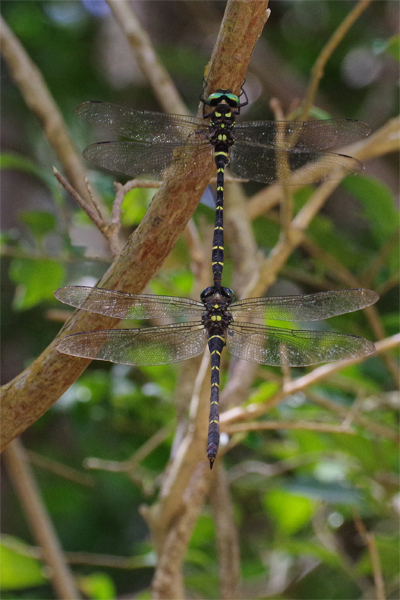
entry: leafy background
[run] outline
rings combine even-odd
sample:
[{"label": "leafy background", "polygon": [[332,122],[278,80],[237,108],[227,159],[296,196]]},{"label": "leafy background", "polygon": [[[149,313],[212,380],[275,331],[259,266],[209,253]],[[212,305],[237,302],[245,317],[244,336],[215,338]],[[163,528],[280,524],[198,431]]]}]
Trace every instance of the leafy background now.
[{"label": "leafy background", "polygon": [[[396,521],[399,509],[397,486],[398,449],[392,440],[360,426],[355,435],[283,430],[249,433],[224,458],[232,493],[241,546],[242,574],[246,597],[324,599],[368,598],[372,588],[372,562],[355,528],[354,509],[376,537],[388,598],[398,597],[398,539]],[[168,460],[175,427],[181,365],[133,369],[99,362],[92,364],[57,404],[23,435],[44,500],[65,551],[91,555],[72,567],[81,589],[89,598],[104,599],[128,594],[146,598],[156,559],[139,506],[156,500],[161,475]],[[3,71],[2,160],[2,322],[3,330],[2,379],[6,383],[32,361],[55,336],[66,313],[52,297],[55,288],[72,283],[94,284],[111,261],[101,236],[69,198],[60,193],[50,170],[57,162],[39,126],[4,67]],[[78,149],[102,138],[99,131],[81,122],[73,109],[84,100],[101,99],[138,109],[161,110],[103,1],[70,2],[2,1],[1,13],[45,77]],[[345,181],[307,231],[312,242],[363,282],[384,248],[388,248],[370,285],[381,294],[379,310],[387,337],[398,332],[398,252],[395,246],[398,217],[395,205],[398,166],[393,155],[367,162],[364,174]],[[330,116],[365,119],[374,131],[397,114],[398,40],[394,36],[398,17],[398,2],[373,2],[328,61],[317,104]],[[310,71],[324,43],[348,13],[354,3],[332,0],[302,1],[271,2],[272,15],[256,48],[245,86],[252,104],[242,114],[249,120],[272,118],[269,99],[278,96],[287,112],[294,98],[303,97]],[[212,51],[226,2],[135,2],[137,13],[187,105],[195,115],[205,66]],[[307,393],[292,395],[271,412],[271,419],[331,419],[331,415],[312,401],[320,396],[348,409],[355,403],[371,421],[395,427],[398,402],[390,369],[381,357],[372,357],[364,364],[347,369]],[[29,554],[35,542],[8,480],[3,472],[3,556],[1,578],[4,598],[55,598],[40,561]],[[185,585],[191,597],[218,598],[218,569],[212,513],[206,505],[191,539],[185,566]],[[272,293],[311,293],[337,286],[335,273],[318,252],[314,257],[299,249],[289,258]],[[184,240],[180,241],[148,289],[154,293],[189,296],[195,283]],[[134,475],[93,468],[94,459],[124,461],[163,427],[166,435]],[[128,236],[142,218],[154,192],[135,190],[126,196],[123,215],[124,235]],[[267,255],[279,237],[279,224],[270,214],[254,220],[254,231],[260,250]],[[374,339],[364,314],[357,313],[332,319],[332,328]],[[252,403],[274,393],[279,370],[260,366],[252,391]],[[92,171],[90,175],[109,205],[113,198],[112,176]],[[201,204],[194,218],[206,241],[213,219],[213,210]],[[312,191],[305,188],[295,196],[295,211],[303,205]],[[114,556],[114,566],[101,566],[101,555]],[[230,284],[232,265],[228,247],[226,284]],[[255,184],[246,184],[249,196],[261,188]]]}]

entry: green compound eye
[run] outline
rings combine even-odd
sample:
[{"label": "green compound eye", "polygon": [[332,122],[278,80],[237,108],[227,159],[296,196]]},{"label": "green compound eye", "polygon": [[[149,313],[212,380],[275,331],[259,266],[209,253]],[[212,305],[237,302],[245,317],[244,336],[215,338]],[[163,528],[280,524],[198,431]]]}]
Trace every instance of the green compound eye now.
[{"label": "green compound eye", "polygon": [[239,104],[239,97],[233,94],[224,94],[225,97],[230,105],[230,106]]},{"label": "green compound eye", "polygon": [[210,104],[214,104],[215,105],[219,103],[224,95],[220,93],[214,93],[209,96],[208,101]]},{"label": "green compound eye", "polygon": [[215,92],[208,97],[208,102],[211,106],[215,106],[224,100],[228,103],[229,106],[234,107],[238,106],[239,102],[239,97],[231,93]]}]

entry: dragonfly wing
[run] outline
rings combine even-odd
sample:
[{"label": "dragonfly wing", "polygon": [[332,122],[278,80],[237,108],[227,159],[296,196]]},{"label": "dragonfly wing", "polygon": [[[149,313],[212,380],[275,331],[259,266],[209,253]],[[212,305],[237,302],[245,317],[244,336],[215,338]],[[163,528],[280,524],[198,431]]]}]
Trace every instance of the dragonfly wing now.
[{"label": "dragonfly wing", "polygon": [[69,286],[58,289],[54,294],[57,299],[69,305],[98,314],[109,316],[121,319],[142,319],[172,317],[201,316],[204,311],[204,304],[192,299],[153,295],[139,295],[124,293],[119,291],[83,286]]},{"label": "dragonfly wing", "polygon": [[290,330],[247,323],[234,323],[229,326],[227,337],[227,349],[232,355],[245,360],[273,366],[304,366],[354,357],[364,357],[375,351],[374,344],[363,338],[339,333],[299,330]]},{"label": "dragonfly wing", "polygon": [[233,146],[230,158],[230,171],[235,176],[265,183],[273,183],[277,182],[289,185],[300,185],[320,182],[333,179],[340,179],[345,175],[355,174],[363,169],[362,163],[356,159],[345,155],[302,149],[287,150],[253,144],[246,142],[236,142]]},{"label": "dragonfly wing", "polygon": [[213,149],[208,142],[203,142],[203,146],[196,150],[190,146],[184,147],[178,144],[164,144],[156,145],[149,142],[101,142],[87,146],[83,152],[83,156],[94,165],[112,172],[116,172],[136,178],[143,178],[156,179],[163,178],[166,174],[166,170],[174,161],[174,167],[178,176],[185,177],[194,176],[203,169],[206,159],[211,165],[213,161]]},{"label": "dragonfly wing", "polygon": [[351,289],[347,290],[332,291],[306,295],[253,298],[236,301],[230,305],[229,310],[233,316],[262,318],[292,321],[316,321],[355,311],[375,303],[379,298],[378,294],[370,290],[362,289]]},{"label": "dragonfly wing", "polygon": [[84,103],[77,107],[76,112],[90,123],[99,124],[121,135],[126,136],[138,142],[169,143],[177,143],[182,144],[197,143],[207,135],[209,130],[209,124],[202,119],[183,115],[177,115],[146,111],[138,111],[105,102],[91,101]]},{"label": "dragonfly wing", "polygon": [[74,356],[92,359],[104,360],[117,363],[139,366],[150,365],[159,365],[181,361],[199,355],[204,351],[207,341],[207,335],[203,325],[199,322],[169,325],[144,329],[127,329],[94,331],[78,333],[64,337],[56,346],[58,351]]},{"label": "dragonfly wing", "polygon": [[235,136],[238,141],[242,141],[285,149],[323,150],[337,148],[367,136],[371,131],[368,125],[361,121],[350,119],[333,119],[329,120],[317,120],[304,122],[298,121],[267,121],[245,122],[235,126]]}]

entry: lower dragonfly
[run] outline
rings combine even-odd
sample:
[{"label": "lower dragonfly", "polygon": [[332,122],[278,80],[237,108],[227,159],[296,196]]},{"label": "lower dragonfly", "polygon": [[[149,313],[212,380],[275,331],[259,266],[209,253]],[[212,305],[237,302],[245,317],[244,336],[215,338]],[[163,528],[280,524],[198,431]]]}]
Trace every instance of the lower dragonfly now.
[{"label": "lower dragonfly", "polygon": [[209,287],[203,290],[198,301],[186,298],[152,295],[136,295],[113,290],[80,286],[70,286],[56,290],[55,297],[66,304],[95,313],[122,319],[139,319],[193,317],[194,321],[137,329],[116,329],[84,332],[65,336],[57,345],[58,351],[70,355],[137,366],[159,365],[181,361],[200,355],[208,345],[211,356],[211,390],[207,453],[211,469],[215,460],[219,444],[219,408],[220,358],[224,345],[234,357],[266,365],[298,367],[353,357],[364,357],[374,352],[374,344],[364,338],[341,333],[303,330],[293,330],[234,320],[240,318],[304,321],[317,321],[363,308],[375,303],[379,297],[375,292],[363,289],[331,291],[307,295],[253,298],[236,300],[233,291],[225,287]]}]

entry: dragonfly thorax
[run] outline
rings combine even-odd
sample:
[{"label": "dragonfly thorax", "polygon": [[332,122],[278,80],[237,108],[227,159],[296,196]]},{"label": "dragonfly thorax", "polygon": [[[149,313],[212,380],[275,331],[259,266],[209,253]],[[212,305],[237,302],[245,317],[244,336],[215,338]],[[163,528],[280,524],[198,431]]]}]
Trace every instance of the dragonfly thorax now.
[{"label": "dragonfly thorax", "polygon": [[234,299],[234,293],[228,288],[222,287],[219,291],[214,287],[208,287],[201,294],[201,299],[206,309],[202,316],[202,320],[203,324],[207,330],[222,329],[226,329],[233,320],[232,316],[227,309]]}]

